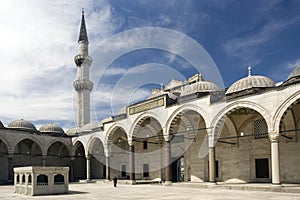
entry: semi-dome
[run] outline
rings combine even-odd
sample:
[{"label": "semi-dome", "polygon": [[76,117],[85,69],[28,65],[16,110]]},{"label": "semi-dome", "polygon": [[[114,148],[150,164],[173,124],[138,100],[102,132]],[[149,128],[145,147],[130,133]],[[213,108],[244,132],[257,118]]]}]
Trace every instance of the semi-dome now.
[{"label": "semi-dome", "polygon": [[288,77],[288,80],[295,77],[299,77],[300,75],[300,65],[298,65],[298,66],[294,68],[294,69],[290,74]]},{"label": "semi-dome", "polygon": [[9,128],[22,129],[36,131],[36,130],[35,126],[31,123],[25,120],[21,119],[22,120],[16,120],[10,123],[9,123],[7,127]]},{"label": "semi-dome", "polygon": [[64,135],[65,134],[63,129],[59,126],[55,124],[51,123],[49,124],[47,124],[40,127],[39,131],[42,133],[48,133],[58,135],[56,134],[60,135]]},{"label": "semi-dome", "polygon": [[275,82],[271,79],[267,77],[263,76],[252,76],[251,73],[251,67],[248,68],[249,72],[248,77],[240,79],[231,85],[226,92],[226,94],[229,94],[241,91],[252,88],[262,88],[273,87],[275,86]]},{"label": "semi-dome", "polygon": [[187,85],[184,87],[180,96],[183,96],[191,94],[198,92],[209,92],[216,91],[220,90],[218,86],[214,83],[210,81],[206,81],[203,79],[199,79],[198,82],[188,85]]}]

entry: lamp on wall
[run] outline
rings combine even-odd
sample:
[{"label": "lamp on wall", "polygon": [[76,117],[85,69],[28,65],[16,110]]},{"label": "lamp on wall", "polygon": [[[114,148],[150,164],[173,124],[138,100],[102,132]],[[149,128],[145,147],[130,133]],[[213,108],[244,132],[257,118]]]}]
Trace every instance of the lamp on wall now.
[{"label": "lamp on wall", "polygon": [[241,131],[240,136],[244,136],[244,132],[242,132]]}]

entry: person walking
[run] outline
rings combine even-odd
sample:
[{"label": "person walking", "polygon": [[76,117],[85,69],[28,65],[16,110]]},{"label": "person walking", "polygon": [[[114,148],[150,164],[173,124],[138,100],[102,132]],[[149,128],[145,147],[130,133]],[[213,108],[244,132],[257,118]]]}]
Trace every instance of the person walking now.
[{"label": "person walking", "polygon": [[117,185],[117,178],[116,175],[113,179],[113,184],[115,188]]}]

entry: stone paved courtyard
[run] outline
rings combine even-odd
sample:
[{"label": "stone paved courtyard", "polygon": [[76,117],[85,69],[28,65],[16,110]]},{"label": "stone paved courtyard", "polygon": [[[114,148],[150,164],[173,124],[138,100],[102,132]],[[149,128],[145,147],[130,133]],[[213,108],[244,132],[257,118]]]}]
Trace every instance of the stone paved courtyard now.
[{"label": "stone paved courtyard", "polygon": [[70,194],[60,195],[36,196],[33,197],[16,194],[15,195],[13,186],[0,186],[0,200],[13,199],[70,199],[74,200],[81,199],[97,200],[101,199],[114,199],[118,200],[135,199],[166,199],[203,199],[207,200],[214,199],[236,199],[255,200],[259,199],[270,200],[268,199],[277,200],[300,200],[300,193],[283,193],[271,192],[249,191],[235,190],[213,189],[186,188],[184,187],[166,187],[158,185],[126,185],[122,184],[115,188],[110,184],[106,183],[92,183],[88,184],[70,184]]}]

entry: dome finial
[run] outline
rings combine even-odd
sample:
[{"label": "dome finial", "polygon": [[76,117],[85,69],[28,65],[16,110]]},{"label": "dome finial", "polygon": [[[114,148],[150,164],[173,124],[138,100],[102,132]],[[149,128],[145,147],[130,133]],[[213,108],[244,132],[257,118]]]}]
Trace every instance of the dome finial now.
[{"label": "dome finial", "polygon": [[251,66],[248,66],[248,77],[251,76]]}]

